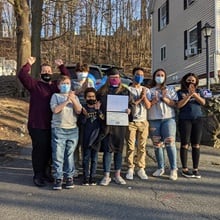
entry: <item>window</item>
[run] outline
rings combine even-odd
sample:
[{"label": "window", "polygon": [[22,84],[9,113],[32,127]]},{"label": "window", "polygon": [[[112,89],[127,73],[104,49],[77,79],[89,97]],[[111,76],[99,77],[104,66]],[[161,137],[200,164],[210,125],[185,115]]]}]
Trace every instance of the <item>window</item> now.
[{"label": "window", "polygon": [[184,10],[188,8],[192,3],[194,3],[195,0],[184,0]]},{"label": "window", "polygon": [[169,0],[168,0],[159,8],[158,9],[158,31],[162,30],[162,29],[168,25],[169,21]]},{"label": "window", "polygon": [[165,4],[161,7],[160,14],[160,29],[163,29],[166,25],[166,4]]},{"label": "window", "polygon": [[190,48],[195,47],[197,47],[198,36],[197,35],[197,27],[192,28],[194,29],[189,30],[189,36],[188,40],[189,38],[188,45]]},{"label": "window", "polygon": [[162,60],[163,62],[166,58],[166,46],[162,46],[160,49],[161,62]]},{"label": "window", "polygon": [[197,54],[202,52],[201,32],[201,21],[199,21],[196,26],[188,30],[184,31],[184,59],[187,59],[187,57],[193,56]]}]

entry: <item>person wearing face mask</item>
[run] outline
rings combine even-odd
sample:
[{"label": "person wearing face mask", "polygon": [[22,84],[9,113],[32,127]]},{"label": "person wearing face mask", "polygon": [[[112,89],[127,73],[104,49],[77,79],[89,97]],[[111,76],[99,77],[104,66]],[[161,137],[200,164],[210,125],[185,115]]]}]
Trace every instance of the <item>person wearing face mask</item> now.
[{"label": "person wearing face mask", "polygon": [[[103,160],[104,176],[101,181],[99,185],[106,186],[110,184],[111,180],[110,174],[112,158],[112,154],[114,154],[114,163],[115,175],[113,179],[117,184],[126,184],[125,180],[121,177],[122,155],[124,145],[124,141],[127,128],[127,126],[117,126],[107,125],[105,122],[104,128],[104,132],[105,136],[101,144],[101,149],[103,152]],[[124,95],[129,97],[129,91],[121,82],[120,74],[117,68],[109,68],[107,71],[108,78],[106,82],[97,92],[97,99],[102,103],[101,108],[102,112],[106,114],[107,104],[107,95]],[[130,109],[127,109],[127,113],[130,114]]]},{"label": "person wearing face mask", "polygon": [[72,81],[72,88],[76,93],[79,98],[81,104],[85,104],[86,102],[84,98],[84,92],[86,88],[91,87],[95,88],[94,82],[93,81],[89,79],[89,68],[88,64],[84,64],[78,63],[77,62],[75,71],[77,76],[77,80],[76,81]]},{"label": "person wearing face mask", "polygon": [[84,95],[86,102],[87,103],[83,105],[83,109],[78,119],[78,121],[83,127],[82,131],[83,133],[82,147],[83,149],[83,157],[82,161],[83,167],[83,180],[82,184],[85,185],[96,185],[96,171],[98,155],[99,147],[97,143],[96,145],[97,141],[98,140],[102,130],[102,124],[104,120],[104,115],[100,109],[101,104],[100,102],[96,100],[96,91],[94,88],[90,87],[85,89]]},{"label": "person wearing face mask", "polygon": [[[189,73],[182,77],[181,84],[181,89],[177,92],[179,100],[177,106],[179,109],[178,121],[178,125],[179,129],[181,142],[180,153],[180,157],[182,165],[182,176],[189,178],[201,178],[201,175],[198,170],[200,155],[200,143],[202,135],[202,111],[201,106],[205,104],[205,100],[203,96],[202,90],[198,89],[199,80],[197,75],[193,73]],[[188,151],[190,144],[192,148],[192,154],[193,168],[192,173],[188,168],[187,163]]]},{"label": "person wearing face mask", "polygon": [[169,161],[170,167],[170,174],[169,178],[172,180],[177,180],[178,176],[177,171],[176,138],[176,131],[175,112],[174,108],[178,99],[177,95],[173,87],[165,85],[166,81],[166,74],[165,70],[161,69],[157,69],[153,74],[153,78],[150,93],[148,93],[148,98],[151,102],[151,107],[148,112],[148,117],[150,128],[149,127],[150,136],[152,140],[155,152],[156,160],[157,160],[158,168],[152,175],[156,177],[162,176],[165,172],[165,164],[164,149],[166,149]]},{"label": "person wearing face mask", "polygon": [[[78,63],[77,62],[75,71],[77,76],[77,80],[72,81],[72,88],[75,92],[79,99],[81,104],[84,105],[86,104],[86,99],[85,101],[84,95],[85,89],[90,87],[94,88],[95,86],[94,81],[89,78],[89,65],[85,63],[84,64]],[[80,156],[84,153],[79,151],[82,151],[81,145],[82,145],[83,138],[82,134],[83,132],[83,128],[80,124],[79,127],[79,141],[76,149],[74,155],[77,169],[80,167],[80,161],[81,157]],[[77,177],[79,172],[78,170],[76,170],[76,172],[74,174],[75,177]]]},{"label": "person wearing face mask", "polygon": [[78,142],[77,114],[81,114],[82,107],[77,96],[76,97],[75,92],[71,91],[71,82],[69,76],[61,76],[59,80],[58,79],[59,85],[60,93],[54,93],[51,98],[50,105],[51,109],[53,113],[51,124],[52,132],[52,159],[54,171],[54,178],[55,180],[53,188],[55,190],[61,190],[62,188],[63,178],[66,182],[65,188],[70,189],[74,187],[73,182],[73,176],[75,167],[73,154]]},{"label": "person wearing face mask", "polygon": [[78,138],[79,134],[77,124],[77,115],[82,111],[82,107],[80,103],[78,98],[73,91],[70,90],[71,86],[71,82],[69,76],[61,76],[59,80],[59,85],[60,93],[54,93],[51,98],[50,102],[50,106],[53,113],[51,124],[52,132],[52,159],[54,171],[54,178],[55,180],[54,184],[53,189],[58,190],[62,189],[63,178],[66,180],[66,188],[70,189],[74,187],[73,183],[74,165],[74,158],[73,154],[78,142]]},{"label": "person wearing face mask", "polygon": [[133,69],[134,80],[133,78],[133,84],[129,87],[131,102],[131,109],[132,119],[129,123],[127,135],[128,135],[127,142],[127,158],[128,170],[126,175],[126,179],[133,180],[135,164],[134,165],[134,161],[135,145],[137,148],[137,159],[136,164],[138,168],[137,174],[141,180],[147,180],[148,177],[145,171],[146,161],[146,143],[148,135],[148,129],[149,125],[147,119],[147,109],[149,109],[151,105],[150,101],[148,100],[146,95],[150,90],[140,84],[143,82],[144,76],[144,69],[140,67],[137,67]]},{"label": "person wearing face mask", "polygon": [[[29,57],[26,64],[22,67],[17,76],[21,82],[24,87],[29,91],[30,95],[30,101],[28,121],[28,129],[32,142],[32,162],[33,170],[34,174],[33,181],[35,185],[41,187],[46,185],[46,181],[54,181],[51,177],[50,168],[49,164],[51,159],[51,126],[52,112],[50,108],[50,99],[53,93],[59,92],[56,81],[52,81],[52,70],[50,64],[42,64],[41,67],[40,80],[32,78],[29,72],[33,63],[35,62],[36,58],[32,57]],[[54,62],[59,68],[63,75],[69,75],[68,71],[65,71],[64,65],[62,60],[59,59]]]}]

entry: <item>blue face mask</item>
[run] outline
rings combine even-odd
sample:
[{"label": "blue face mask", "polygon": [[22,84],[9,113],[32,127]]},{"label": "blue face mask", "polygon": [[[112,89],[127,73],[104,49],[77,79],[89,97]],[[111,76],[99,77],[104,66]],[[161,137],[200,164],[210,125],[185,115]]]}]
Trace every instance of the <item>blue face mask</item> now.
[{"label": "blue face mask", "polygon": [[70,90],[71,86],[68,84],[61,84],[60,87],[60,92],[63,93],[68,93]]},{"label": "blue face mask", "polygon": [[165,77],[161,76],[157,76],[156,75],[155,80],[157,84],[160,84],[164,83]]},{"label": "blue face mask", "polygon": [[144,77],[139,75],[135,75],[134,77],[134,81],[139,84],[141,84],[143,82],[144,78]]}]

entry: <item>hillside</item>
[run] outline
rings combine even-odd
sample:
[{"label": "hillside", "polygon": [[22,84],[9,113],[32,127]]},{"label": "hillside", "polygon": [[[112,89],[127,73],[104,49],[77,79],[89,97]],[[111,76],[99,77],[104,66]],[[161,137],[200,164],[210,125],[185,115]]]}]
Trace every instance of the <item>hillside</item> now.
[{"label": "hillside", "polygon": [[30,139],[28,133],[26,123],[27,123],[27,119],[29,104],[28,102],[23,100],[9,97],[0,97],[0,160],[1,160],[9,153],[13,152],[15,153],[19,147],[20,146],[24,146],[30,143]]}]

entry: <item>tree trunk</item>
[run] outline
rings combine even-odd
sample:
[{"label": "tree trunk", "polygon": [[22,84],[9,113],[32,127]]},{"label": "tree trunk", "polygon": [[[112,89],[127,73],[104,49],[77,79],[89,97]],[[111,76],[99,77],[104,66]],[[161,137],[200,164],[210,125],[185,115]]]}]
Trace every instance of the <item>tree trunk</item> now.
[{"label": "tree trunk", "polygon": [[32,18],[31,27],[32,27],[31,44],[31,52],[32,56],[36,57],[36,61],[32,67],[32,75],[36,78],[37,78],[40,72],[41,58],[41,51],[40,47],[41,39],[42,18],[42,10],[43,0],[37,0],[39,1],[33,0],[31,2],[32,9],[31,7]]},{"label": "tree trunk", "polygon": [[[26,0],[15,0],[14,3],[14,10],[16,18],[17,26],[16,34],[17,38],[17,70],[19,70],[23,64],[25,64],[26,61],[29,56],[30,58],[31,52],[30,32],[30,21],[29,23],[30,10]],[[21,85],[19,83],[18,87],[18,91],[21,96],[24,96],[24,90],[23,90]]]}]

